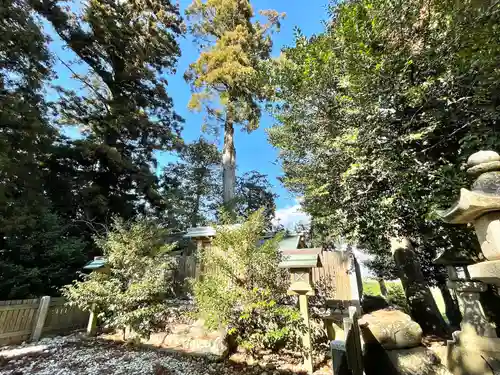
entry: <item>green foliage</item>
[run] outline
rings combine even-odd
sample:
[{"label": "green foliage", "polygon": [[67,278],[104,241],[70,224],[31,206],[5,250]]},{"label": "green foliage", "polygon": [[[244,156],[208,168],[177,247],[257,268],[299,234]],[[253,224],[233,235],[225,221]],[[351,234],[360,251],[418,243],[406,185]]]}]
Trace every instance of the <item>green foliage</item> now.
[{"label": "green foliage", "polygon": [[432,264],[437,253],[449,248],[469,248],[474,255],[478,243],[469,230],[439,222],[434,209],[451,205],[459,189],[468,185],[461,166],[469,155],[478,150],[494,148],[499,143],[497,103],[500,81],[494,60],[500,55],[498,40],[499,5],[494,2],[469,2],[412,0],[403,2],[378,1],[354,1],[331,5],[332,21],[323,33],[308,39],[298,33],[294,47],[285,49],[283,56],[272,65],[271,78],[277,87],[275,113],[279,123],[269,131],[270,142],[280,148],[280,157],[285,173],[285,186],[303,196],[303,209],[313,217],[313,230],[323,244],[327,244],[341,236],[375,256],[372,268],[378,277],[395,278],[388,242],[391,237],[405,236],[411,239],[428,282],[444,284],[446,277],[442,269]]},{"label": "green foliage", "polygon": [[[64,6],[58,1],[32,0],[33,9],[51,25],[65,47],[77,57],[74,63],[60,59],[61,64],[68,70],[79,87],[75,91],[64,87],[56,87],[60,99],[54,105],[54,123],[65,126],[77,126],[81,133],[82,138],[69,140],[62,145],[51,166],[54,180],[59,181],[62,194],[54,187],[51,198],[60,206],[69,205],[73,210],[70,215],[78,214],[88,221],[105,224],[113,214],[127,219],[150,208],[163,205],[157,190],[157,178],[150,168],[156,164],[154,150],[175,150],[180,144],[180,118],[173,110],[173,103],[166,90],[167,81],[161,74],[173,70],[180,52],[176,39],[182,32],[182,22],[177,8],[168,1],[133,1],[115,2],[92,0],[79,10]],[[85,69],[83,73],[78,65],[82,65]]]},{"label": "green foliage", "polygon": [[166,165],[160,178],[161,194],[167,208],[162,215],[169,228],[175,228],[183,230],[187,228],[206,224],[214,218],[220,199],[220,168],[221,154],[215,145],[208,142],[202,138],[197,141],[184,146],[179,154],[179,161]]},{"label": "green foliage", "polygon": [[[86,2],[84,6],[71,6],[60,1],[26,0],[4,0],[0,5],[0,156],[0,248],[1,266],[0,285],[2,298],[24,298],[46,294],[56,294],[59,288],[73,279],[76,271],[97,251],[92,245],[91,237],[94,232],[102,232],[114,213],[125,219],[154,213],[152,208],[163,207],[164,203],[157,192],[157,176],[152,170],[156,163],[154,151],[177,149],[180,144],[180,118],[173,110],[173,103],[166,90],[167,82],[163,75],[173,70],[180,51],[175,38],[183,32],[179,10],[168,1],[127,1],[119,3],[99,0]],[[62,124],[80,132],[78,137],[65,138],[57,131]],[[61,87],[52,86],[53,62],[57,59],[57,74],[65,80]],[[58,56],[53,49],[46,34],[68,52]]]},{"label": "green foliage", "polygon": [[294,343],[293,327],[297,327],[296,323],[298,318],[297,310],[279,306],[279,302],[284,298],[287,286],[287,280],[283,271],[278,268],[279,258],[278,248],[279,236],[269,240],[261,240],[267,226],[261,210],[249,215],[247,220],[237,226],[225,225],[217,227],[217,234],[210,248],[206,249],[202,255],[203,276],[194,282],[194,296],[201,316],[210,328],[229,327],[240,343],[248,349],[255,350],[266,348],[276,349],[282,345]]},{"label": "green foliage", "polygon": [[402,286],[400,283],[392,283],[387,286],[387,295],[386,299],[390,305],[398,308],[405,312],[405,313],[410,314],[410,310],[407,299]]},{"label": "green foliage", "polygon": [[163,320],[168,310],[164,299],[171,294],[173,271],[172,259],[168,255],[172,245],[165,245],[166,231],[153,222],[142,220],[126,224],[122,219],[115,219],[112,229],[104,236],[96,237],[96,242],[106,258],[109,272],[92,272],[81,280],[77,280],[63,288],[63,294],[68,300],[70,304],[76,306],[85,311],[97,310],[99,317],[106,327],[121,329],[129,327],[139,334],[146,336],[152,332]]},{"label": "green foliage", "polygon": [[192,63],[185,77],[191,82],[194,90],[189,106],[193,109],[201,109],[203,105],[207,106],[209,116],[217,120],[222,119],[230,112],[231,121],[244,124],[245,128],[249,132],[257,128],[260,118],[260,110],[257,102],[264,96],[265,82],[260,71],[262,62],[270,56],[272,45],[269,33],[279,24],[280,15],[274,11],[267,11],[262,14],[269,21],[266,25],[258,21],[252,22],[254,11],[249,1],[231,0],[195,0],[188,8],[186,14],[191,23],[190,30],[199,41],[202,51],[197,61]]},{"label": "green foliage", "polygon": [[50,123],[47,115],[48,107],[43,97],[43,86],[52,76],[52,59],[47,47],[47,39],[26,0],[6,0],[0,2],[0,198],[0,299],[27,298],[48,294],[55,295],[59,287],[72,280],[75,272],[85,263],[85,245],[79,235],[75,235],[74,229],[57,213],[57,209],[47,197],[50,191],[48,161],[59,139],[56,129]]},{"label": "green foliage", "polygon": [[246,173],[242,176],[237,178],[235,205],[235,209],[238,216],[247,218],[251,214],[261,208],[264,217],[267,230],[271,229],[276,207],[275,200],[277,196],[272,190],[272,187],[267,178],[267,176],[257,171],[251,171]]},{"label": "green foliage", "polygon": [[208,120],[215,120],[216,124],[224,123],[223,174],[223,200],[227,210],[234,214],[234,205],[236,178],[236,152],[234,144],[234,124],[241,124],[248,133],[258,128],[261,114],[260,103],[267,96],[269,88],[263,74],[263,63],[269,59],[272,47],[270,35],[274,28],[279,26],[280,15],[274,11],[265,11],[260,13],[268,20],[268,24],[262,24],[258,21],[254,21],[254,12],[249,0],[194,0],[185,13],[191,22],[190,30],[198,42],[202,50],[197,61],[191,64],[185,75],[186,80],[190,82],[193,92],[189,105],[190,109],[199,111],[206,110]]},{"label": "green foliage", "polygon": [[301,333],[305,330],[305,326],[299,311],[295,308],[288,306],[280,306],[269,292],[265,292],[254,290],[253,302],[232,313],[236,316],[232,316],[230,328],[228,334],[237,334],[237,342],[243,348],[255,354],[261,349],[268,349],[273,351],[277,351],[285,347],[289,348],[296,349],[301,347]]},{"label": "green foliage", "polygon": [[[222,196],[222,181],[220,177],[220,168],[221,154],[215,145],[210,143],[201,137],[198,141],[184,146],[179,155],[179,160],[166,166],[160,178],[160,192],[165,203],[165,210],[158,213],[169,228],[182,230],[199,225],[205,225],[215,220],[219,215],[219,211],[223,207]],[[234,208],[239,217],[245,218],[262,207],[268,229],[271,229],[271,221],[274,217],[276,195],[272,191],[272,187],[268,180],[267,176],[256,171],[250,171],[237,178],[236,189],[236,196],[234,200]]]},{"label": "green foliage", "polygon": [[[86,244],[79,238],[70,235],[69,227],[56,215],[47,211],[37,211],[30,210],[9,223],[9,227],[3,226],[3,246],[0,250],[0,299],[13,299],[30,297],[37,297],[43,295],[55,295],[59,294],[58,288],[74,279],[76,272],[80,270],[86,259],[84,249]],[[36,219],[32,222],[29,215],[36,215]],[[18,207],[17,214],[22,214]]]}]

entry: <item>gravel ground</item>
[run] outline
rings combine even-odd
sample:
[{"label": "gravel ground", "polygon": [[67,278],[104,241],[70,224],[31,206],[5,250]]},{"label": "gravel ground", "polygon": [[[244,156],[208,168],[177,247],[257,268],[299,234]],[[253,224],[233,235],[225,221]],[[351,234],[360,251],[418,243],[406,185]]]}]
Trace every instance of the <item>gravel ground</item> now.
[{"label": "gravel ground", "polygon": [[[150,375],[229,375],[233,374],[256,375],[274,375],[297,374],[297,370],[289,371],[270,366],[265,367],[240,364],[234,364],[227,362],[216,362],[205,357],[190,356],[162,350],[136,347],[93,339],[87,339],[75,334],[70,336],[41,339],[38,343],[0,348],[0,375]],[[323,370],[316,373],[323,374]]]}]

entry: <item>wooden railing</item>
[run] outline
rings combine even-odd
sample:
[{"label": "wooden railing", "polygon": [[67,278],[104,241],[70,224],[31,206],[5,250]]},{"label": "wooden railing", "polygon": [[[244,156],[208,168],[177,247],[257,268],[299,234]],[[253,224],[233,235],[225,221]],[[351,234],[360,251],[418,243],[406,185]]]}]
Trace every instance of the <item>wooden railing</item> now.
[{"label": "wooden railing", "polygon": [[331,346],[333,366],[333,371],[334,375],[339,375],[343,363],[347,364],[348,371],[353,375],[363,375],[363,345],[361,340],[359,324],[358,323],[359,314],[357,308],[352,305],[349,309],[349,317],[343,318],[344,332],[344,340],[334,340],[331,342]]},{"label": "wooden railing", "polygon": [[0,301],[0,345],[18,344],[24,341],[37,341],[43,333],[65,333],[77,329],[85,328],[89,318],[89,314],[72,307],[68,307],[65,303],[64,299],[60,297],[52,298],[47,295],[39,299],[32,299]]}]

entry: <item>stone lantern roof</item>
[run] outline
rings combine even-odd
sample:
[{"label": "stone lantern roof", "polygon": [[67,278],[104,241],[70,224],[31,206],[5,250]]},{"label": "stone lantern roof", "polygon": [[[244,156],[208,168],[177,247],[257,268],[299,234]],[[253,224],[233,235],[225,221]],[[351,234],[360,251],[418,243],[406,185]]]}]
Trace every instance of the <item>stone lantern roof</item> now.
[{"label": "stone lantern roof", "polygon": [[461,266],[465,266],[473,264],[477,261],[471,252],[464,249],[448,248],[439,254],[434,260],[434,264],[442,265]]},{"label": "stone lantern roof", "polygon": [[467,162],[468,168],[467,173],[476,177],[471,190],[463,189],[460,190],[460,197],[457,203],[447,210],[437,212],[445,222],[456,224],[464,224],[471,223],[488,212],[496,211],[500,211],[500,155],[493,151],[480,151],[470,156]]}]

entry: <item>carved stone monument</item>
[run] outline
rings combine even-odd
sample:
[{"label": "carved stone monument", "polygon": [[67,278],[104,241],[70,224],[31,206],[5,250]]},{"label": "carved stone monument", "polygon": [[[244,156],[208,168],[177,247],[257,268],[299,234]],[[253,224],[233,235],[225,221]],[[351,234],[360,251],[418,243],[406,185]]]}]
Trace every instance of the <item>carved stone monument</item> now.
[{"label": "carved stone monument", "polygon": [[496,374],[500,373],[500,341],[495,332],[495,325],[487,319],[479,300],[480,293],[484,292],[489,284],[500,285],[500,155],[493,151],[481,151],[472,155],[468,160],[468,173],[476,178],[471,190],[461,189],[459,201],[448,210],[440,213],[444,221],[454,224],[472,224],[477,235],[485,261],[467,266],[467,280],[453,280],[450,286],[455,289],[458,298],[462,306],[463,319],[461,325],[461,331],[453,332],[453,340],[448,342],[448,366],[455,375],[477,375]]}]

